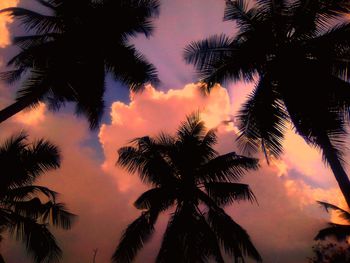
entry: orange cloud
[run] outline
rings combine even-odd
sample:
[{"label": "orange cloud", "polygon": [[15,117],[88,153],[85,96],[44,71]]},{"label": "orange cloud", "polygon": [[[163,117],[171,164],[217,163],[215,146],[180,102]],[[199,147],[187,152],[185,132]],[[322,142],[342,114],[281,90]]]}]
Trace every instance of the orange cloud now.
[{"label": "orange cloud", "polygon": [[[269,167],[262,157],[262,166],[259,171],[246,176],[244,182],[249,183],[260,201],[258,206],[243,202],[228,209],[234,218],[248,230],[257,246],[261,251],[266,262],[272,262],[277,258],[287,263],[303,262],[311,252],[312,240],[315,235],[329,217],[316,203],[316,199],[326,200],[328,196],[338,192],[331,189],[325,190],[306,183],[300,178],[294,178],[292,174],[296,168],[292,162],[277,161]],[[182,89],[165,92],[156,90],[149,85],[142,94],[132,94],[130,103],[117,102],[112,105],[111,114],[111,124],[103,124],[99,134],[99,138],[104,151],[105,158],[102,170],[115,179],[120,191],[130,196],[129,205],[146,187],[142,185],[136,175],[130,175],[115,165],[117,157],[117,149],[126,144],[133,138],[146,135],[154,136],[160,131],[174,133],[180,122],[191,112],[200,109],[204,120],[208,122],[210,127],[215,127],[232,118],[232,105],[228,91],[220,86],[216,86],[210,96],[204,98],[195,84],[189,84]],[[231,122],[229,126],[221,125],[218,130],[219,142],[217,148],[221,153],[237,150],[234,143],[236,136]],[[153,241],[139,256],[137,262],[143,262],[146,257],[148,262],[152,262],[157,249],[157,242]],[[160,229],[164,228],[164,222],[159,224]],[[154,240],[161,240],[159,233]],[[237,94],[236,99],[242,97]],[[321,169],[325,169],[321,163]]]},{"label": "orange cloud", "polygon": [[[10,44],[10,35],[8,30],[8,26],[12,21],[12,19],[4,14],[0,14],[0,48],[3,48]],[[17,6],[17,5],[19,2],[19,0],[2,0],[0,3],[0,10],[5,8],[10,7]]]}]

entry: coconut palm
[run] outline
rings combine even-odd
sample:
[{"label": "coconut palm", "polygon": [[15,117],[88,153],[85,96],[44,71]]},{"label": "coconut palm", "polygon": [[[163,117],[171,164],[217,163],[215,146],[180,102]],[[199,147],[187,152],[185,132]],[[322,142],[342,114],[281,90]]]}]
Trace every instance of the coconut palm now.
[{"label": "coconut palm", "polygon": [[106,74],[111,74],[119,81],[129,86],[131,91],[139,91],[145,83],[150,82],[156,84],[158,80],[154,66],[148,62],[145,57],[136,50],[129,40],[140,33],[149,36],[153,31],[152,20],[159,13],[159,0],[98,0],[35,0],[45,8],[47,12],[41,13],[19,7],[6,8],[1,11],[13,17],[21,23],[27,31],[27,35],[15,37],[13,43],[21,50],[7,63],[12,69],[1,74],[1,78],[7,82],[12,83],[21,79],[21,88],[18,92],[15,103],[0,111],[0,123],[25,108],[32,107],[41,101],[46,102],[55,111],[67,102],[74,102],[76,106],[76,113],[85,115],[88,119],[92,128],[97,127],[103,113],[104,105],[103,96],[105,89]]},{"label": "coconut palm", "polygon": [[22,133],[14,136],[0,146],[0,164],[2,171],[2,175],[0,179],[0,227],[1,233],[7,232],[18,240],[22,241],[28,252],[36,263],[47,262],[58,262],[61,257],[62,253],[55,238],[48,228],[49,225],[64,229],[70,229],[74,215],[67,211],[64,204],[56,202],[56,197],[57,193],[43,186],[34,185],[33,183],[42,175],[47,171],[57,169],[60,165],[60,156],[58,148],[49,142],[44,140],[40,140],[34,143],[28,143],[26,134]]},{"label": "coconut palm", "polygon": [[330,210],[332,210],[337,211],[341,219],[345,220],[348,224],[343,224],[329,223],[329,227],[323,229],[319,231],[319,232],[315,238],[315,240],[323,240],[327,237],[334,237],[339,241],[345,241],[350,235],[350,213],[347,211],[335,205],[329,203],[323,202],[317,202],[320,204],[325,208],[327,212]]},{"label": "coconut palm", "polygon": [[344,14],[350,10],[350,3],[346,0],[333,1],[329,0],[257,0],[255,4],[250,4],[244,0],[226,1],[225,20],[231,20],[237,23],[239,30],[236,36],[231,38],[224,35],[212,37],[206,40],[190,44],[185,51],[185,59],[196,66],[200,77],[206,83],[209,90],[216,82],[241,79],[256,81],[256,86],[243,105],[238,116],[238,123],[240,130],[238,141],[243,150],[250,153],[260,148],[268,156],[279,157],[283,151],[282,144],[288,123],[292,123],[295,130],[309,144],[322,150],[324,160],[331,168],[349,206],[350,204],[350,181],[344,169],[342,159],[345,138],[347,134],[346,127],[349,121],[350,91],[349,81],[350,77],[349,65],[350,59],[350,22],[344,18]]},{"label": "coconut palm", "polygon": [[217,262],[224,262],[219,245],[238,262],[248,256],[260,262],[261,257],[251,241],[246,231],[227,214],[222,207],[241,200],[255,201],[255,197],[248,185],[235,182],[243,176],[246,171],[258,169],[258,163],[256,159],[240,156],[232,152],[220,156],[213,148],[217,140],[215,130],[206,131],[204,124],[196,113],[188,116],[186,122],[182,123],[174,137],[167,134],[162,133],[156,138],[146,136],[132,141],[132,145],[119,149],[118,164],[125,168],[131,173],[137,172],[143,182],[154,187],[142,194],[134,203],[136,208],[142,210],[140,217],[127,227],[113,256],[111,261],[127,263],[132,261],[145,242],[147,242],[154,232],[154,226],[160,213],[169,209],[173,211],[167,226],[156,262],[206,262],[210,257]]}]

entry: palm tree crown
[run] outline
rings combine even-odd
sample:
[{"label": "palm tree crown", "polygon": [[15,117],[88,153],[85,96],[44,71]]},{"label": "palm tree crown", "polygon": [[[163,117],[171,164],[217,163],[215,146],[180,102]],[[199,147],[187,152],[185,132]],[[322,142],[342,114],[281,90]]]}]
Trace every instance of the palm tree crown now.
[{"label": "palm tree crown", "polygon": [[253,6],[244,0],[226,1],[225,20],[234,20],[239,28],[237,35],[232,38],[223,35],[190,44],[185,51],[186,61],[195,65],[202,80],[211,88],[214,83],[232,79],[254,80],[258,76],[256,87],[243,105],[238,117],[241,134],[238,141],[242,148],[249,153],[261,147],[266,156],[280,156],[282,152],[282,143],[288,122],[292,123],[297,133],[303,137],[308,144],[322,149],[325,161],[329,164],[348,203],[350,206],[350,182],[342,166],[342,150],[348,122],[350,103],[349,65],[350,59],[350,23],[344,19],[344,14],[350,10],[349,0],[334,1],[328,0],[257,0]]},{"label": "palm tree crown", "polygon": [[214,130],[205,131],[204,123],[199,119],[198,114],[192,114],[180,127],[174,137],[162,133],[156,138],[146,137],[138,138],[132,141],[133,145],[119,149],[119,155],[118,164],[125,168],[131,173],[137,172],[142,181],[154,187],[142,194],[134,203],[136,208],[142,210],[141,216],[127,227],[113,256],[113,262],[132,262],[138,251],[154,232],[154,225],[160,213],[170,208],[174,209],[165,232],[159,253],[155,262],[206,262],[210,257],[217,262],[224,262],[219,245],[238,262],[247,256],[261,262],[261,257],[251,241],[246,231],[226,214],[222,207],[240,200],[247,200],[254,201],[255,197],[247,184],[236,183],[246,171],[258,169],[258,160],[237,155],[233,152],[220,156],[213,148],[217,138]]},{"label": "palm tree crown", "polygon": [[105,75],[110,73],[118,80],[129,86],[131,90],[138,92],[147,81],[156,84],[158,80],[155,68],[129,42],[130,38],[140,33],[149,36],[153,31],[152,20],[159,13],[159,0],[73,0],[36,0],[48,11],[44,14],[18,7],[8,8],[1,11],[9,14],[22,23],[29,34],[14,38],[14,45],[18,46],[20,50],[7,64],[14,69],[1,73],[1,78],[9,83],[22,79],[22,88],[18,91],[17,102],[0,112],[0,122],[4,120],[26,107],[36,105],[40,100],[48,103],[51,109],[57,109],[66,102],[76,102],[76,113],[85,115],[88,119],[92,128],[97,127],[104,108],[103,96],[105,88]]},{"label": "palm tree crown", "polygon": [[41,186],[33,185],[36,179],[40,177],[44,172],[58,168],[60,164],[60,155],[56,146],[44,140],[40,140],[35,143],[29,144],[27,141],[27,135],[23,133],[12,137],[0,146],[0,165],[2,169],[2,175],[0,181],[0,228],[1,232],[7,231],[17,239],[23,242],[28,252],[33,258],[35,263],[50,262],[58,262],[61,257],[62,252],[57,243],[55,238],[49,230],[47,225],[52,225],[64,229],[70,229],[74,215],[67,211],[64,204],[55,202],[57,193],[45,187]]}]

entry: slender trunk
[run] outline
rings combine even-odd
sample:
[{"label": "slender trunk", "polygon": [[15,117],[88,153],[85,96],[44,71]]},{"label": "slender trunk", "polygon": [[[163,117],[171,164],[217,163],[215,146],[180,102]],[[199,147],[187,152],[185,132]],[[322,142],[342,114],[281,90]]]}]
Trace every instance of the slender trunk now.
[{"label": "slender trunk", "polygon": [[329,135],[324,135],[319,138],[319,143],[323,151],[324,156],[330,167],[337,181],[341,191],[346,201],[349,208],[350,208],[350,181],[345,171],[341,162],[338,157],[337,151],[333,146],[328,136]]},{"label": "slender trunk", "polygon": [[4,122],[6,120],[24,109],[31,105],[35,100],[32,98],[26,98],[17,101],[11,105],[1,110],[0,111],[0,123]]}]

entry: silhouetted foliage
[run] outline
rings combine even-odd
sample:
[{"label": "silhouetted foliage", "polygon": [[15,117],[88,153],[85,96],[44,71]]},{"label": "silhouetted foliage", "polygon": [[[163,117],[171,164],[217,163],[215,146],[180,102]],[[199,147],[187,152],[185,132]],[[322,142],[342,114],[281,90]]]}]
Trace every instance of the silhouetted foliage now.
[{"label": "silhouetted foliage", "polygon": [[253,4],[248,4],[247,0],[226,1],[224,20],[236,22],[239,30],[235,37],[229,37],[224,35],[214,36],[202,41],[190,44],[185,51],[185,60],[195,65],[202,81],[206,83],[209,90],[217,82],[221,83],[227,80],[237,80],[256,81],[256,86],[243,105],[238,116],[240,134],[238,142],[242,149],[249,153],[261,148],[267,157],[271,156],[279,157],[283,151],[282,143],[288,124],[292,123],[296,132],[309,144],[322,150],[324,159],[330,166],[347,201],[350,206],[350,182],[342,166],[342,157],[349,119],[350,97],[350,63],[350,22],[344,19],[344,14],[350,11],[350,2],[346,0],[335,1],[331,0],[258,0]]},{"label": "silhouetted foliage", "polygon": [[337,212],[340,217],[341,218],[347,222],[349,223],[345,225],[343,224],[329,223],[330,226],[319,231],[319,232],[315,238],[315,240],[323,240],[328,237],[333,237],[337,239],[337,241],[345,241],[350,235],[350,213],[347,211],[332,204],[331,204],[324,202],[317,202],[320,204],[327,210],[325,211],[333,210]]},{"label": "silhouetted foliage", "polygon": [[320,242],[313,246],[314,257],[309,259],[308,263],[350,263],[350,247],[348,243],[346,242],[338,243],[340,242],[334,242],[322,243]]},{"label": "silhouetted foliage", "polygon": [[56,202],[57,193],[43,186],[33,185],[34,182],[45,172],[59,168],[60,164],[60,153],[56,146],[45,140],[40,140],[34,143],[28,143],[26,134],[22,133],[14,136],[0,146],[0,165],[2,172],[0,180],[0,232],[7,231],[19,241],[22,241],[28,252],[36,263],[49,262],[58,262],[61,257],[62,252],[57,243],[55,238],[48,228],[49,224],[50,225],[67,230],[71,228],[72,221],[75,216],[66,210],[64,204]]},{"label": "silhouetted foliage", "polygon": [[222,155],[218,154],[213,148],[217,141],[215,130],[206,131],[204,124],[199,118],[199,114],[192,114],[180,126],[175,136],[162,133],[157,137],[153,138],[147,136],[134,139],[131,144],[118,150],[119,156],[117,163],[132,173],[138,173],[142,181],[154,187],[142,194],[134,203],[136,208],[142,210],[141,216],[127,227],[112,258],[113,262],[125,263],[132,262],[137,253],[150,238],[154,232],[154,226],[160,213],[173,207],[174,211],[170,217],[156,262],[179,263],[207,262],[211,259],[221,263],[224,262],[220,247],[237,262],[247,256],[261,262],[261,257],[251,241],[246,231],[229,216],[225,212],[222,207],[243,200],[255,201],[255,197],[247,184],[236,183],[247,171],[258,169],[258,160],[238,155],[233,152]]},{"label": "silhouetted foliage", "polygon": [[106,74],[110,73],[118,80],[129,86],[131,91],[139,91],[145,83],[150,82],[156,84],[158,80],[156,70],[152,64],[129,43],[130,39],[138,34],[151,35],[153,28],[152,21],[159,13],[159,0],[73,0],[35,0],[47,8],[47,14],[44,14],[18,7],[6,8],[0,12],[9,14],[22,24],[29,34],[15,37],[12,43],[21,49],[7,64],[14,69],[1,73],[1,78],[10,84],[22,78],[21,88],[17,94],[17,102],[0,112],[0,123],[26,107],[33,107],[40,101],[45,101],[52,109],[57,110],[67,102],[74,102],[76,106],[76,113],[85,115],[88,119],[92,129],[97,127],[103,113],[104,107],[103,95],[105,90],[105,82]]}]

